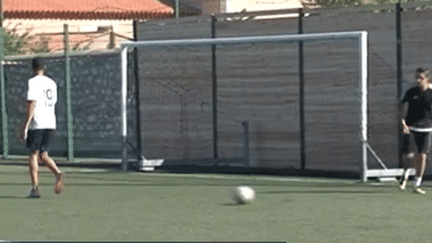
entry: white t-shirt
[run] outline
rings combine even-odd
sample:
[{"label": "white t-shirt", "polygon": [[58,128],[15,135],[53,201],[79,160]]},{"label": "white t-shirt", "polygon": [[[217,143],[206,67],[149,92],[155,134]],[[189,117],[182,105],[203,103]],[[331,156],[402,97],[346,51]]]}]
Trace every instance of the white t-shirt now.
[{"label": "white t-shirt", "polygon": [[47,76],[42,75],[38,75],[28,80],[28,86],[27,101],[36,101],[35,113],[29,129],[56,129],[55,105],[57,101],[57,86],[55,82]]}]

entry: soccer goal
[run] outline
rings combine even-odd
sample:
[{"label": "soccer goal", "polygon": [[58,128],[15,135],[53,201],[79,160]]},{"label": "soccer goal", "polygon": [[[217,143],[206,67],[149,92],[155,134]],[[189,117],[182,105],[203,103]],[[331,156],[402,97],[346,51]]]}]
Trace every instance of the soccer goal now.
[{"label": "soccer goal", "polygon": [[[340,157],[351,154],[356,156],[347,158],[350,163],[355,163],[360,172],[362,181],[366,181],[371,177],[394,177],[402,174],[402,169],[388,169],[368,142],[368,36],[366,31],[262,36],[188,39],[139,41],[123,43],[121,48],[122,72],[122,121],[123,151],[127,151],[129,131],[128,131],[130,84],[128,71],[130,62],[128,56],[135,48],[140,50],[140,55],[144,56],[136,65],[140,65],[140,83],[144,85],[139,90],[149,94],[141,102],[143,125],[147,127],[143,135],[148,142],[140,163],[142,167],[155,167],[163,165],[168,157],[176,157],[187,158],[195,156],[201,158],[218,157],[221,152],[227,157],[235,157],[234,147],[239,147],[251,161],[251,166],[259,167],[263,162],[267,165],[275,161],[286,161],[282,158],[291,158],[298,163],[298,138],[290,129],[295,126],[294,131],[305,129],[298,121],[299,109],[290,107],[302,94],[290,95],[292,88],[286,88],[286,82],[298,82],[298,73],[281,70],[288,67],[298,68],[298,44],[312,43],[318,48],[325,49],[324,43],[333,43],[326,55],[334,63],[319,61],[326,67],[310,66],[310,75],[324,80],[329,72],[333,75],[331,82],[336,82],[340,79],[349,79],[352,96],[347,98],[346,90],[332,84],[328,88],[320,89],[322,83],[311,87],[310,93],[333,92],[326,95],[336,100],[339,96],[349,101],[349,112],[339,111],[333,103],[324,108],[319,108],[319,104],[306,106],[307,113],[316,114],[329,111],[324,117],[330,117],[333,124],[339,137],[326,137],[326,127],[318,131],[325,144],[339,143],[340,150],[347,147],[346,151],[339,154],[332,154],[330,160],[335,161]],[[308,115],[307,126],[322,125],[323,118]],[[372,155],[382,168],[376,169],[368,169],[368,155]],[[346,48],[344,42],[349,42],[349,61],[335,54]],[[123,152],[122,167],[125,171],[128,161],[127,152]],[[325,152],[331,149],[317,147],[310,149],[312,155],[314,151]],[[321,138],[314,133],[309,140],[312,145]],[[339,72],[339,66],[349,65],[351,71]],[[177,115],[177,123],[165,120],[165,117]],[[346,118],[339,118],[335,111],[345,114],[354,114]],[[201,151],[213,151],[213,155],[192,150],[191,146]],[[326,159],[331,156],[323,153],[316,158]],[[179,146],[182,152],[172,152],[174,146]],[[345,143],[344,131],[351,136]],[[283,122],[272,124],[271,120],[279,120]],[[285,142],[290,139],[295,141],[292,145]],[[225,146],[223,151],[217,151],[219,146]],[[287,152],[290,147],[295,147],[294,152]],[[215,80],[220,80],[224,84],[215,84]],[[349,120],[345,125],[340,119]],[[214,67],[225,65],[225,69]],[[249,128],[243,124],[250,124],[250,135]],[[175,58],[173,52],[179,52]],[[207,114],[213,115],[213,121]],[[249,87],[257,87],[252,91]],[[249,141],[251,149],[249,154]]]}]

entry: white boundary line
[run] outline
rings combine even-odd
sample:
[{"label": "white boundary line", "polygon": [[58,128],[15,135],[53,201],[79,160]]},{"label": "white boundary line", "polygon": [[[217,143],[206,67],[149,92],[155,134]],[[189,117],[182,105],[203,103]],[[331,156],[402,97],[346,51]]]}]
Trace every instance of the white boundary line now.
[{"label": "white boundary line", "polygon": [[[284,177],[264,175],[256,175],[234,174],[227,175],[215,174],[185,174],[163,173],[147,173],[137,172],[136,174],[140,176],[167,177],[194,178],[202,179],[206,179],[233,180],[256,181],[262,181],[285,182],[290,182],[323,183],[346,184],[354,184],[358,183],[358,180],[352,179],[328,179],[318,178],[314,179],[308,178],[302,178],[290,176]],[[99,173],[103,172],[114,171],[109,169],[87,168],[63,168],[62,170],[67,173],[81,172],[88,173]],[[19,169],[28,169],[28,166],[20,166]]]},{"label": "white boundary line", "polygon": [[[93,173],[98,173],[111,171],[113,170],[108,169],[90,168],[69,167],[68,167],[61,167],[61,170],[64,172],[76,172]],[[28,166],[26,165],[18,165],[14,167],[18,169],[19,170],[28,170]],[[1,239],[0,242],[1,243]]]},{"label": "white boundary line", "polygon": [[314,179],[286,177],[283,178],[267,176],[255,175],[250,176],[248,175],[218,175],[208,174],[204,175],[200,174],[180,174],[160,173],[155,174],[142,174],[148,176],[171,177],[195,178],[204,179],[211,179],[232,180],[236,180],[259,181],[270,181],[293,182],[305,182],[322,183],[349,184],[353,184],[358,183],[358,180],[347,181],[350,179],[322,179]]},{"label": "white boundary line", "polygon": [[[259,181],[300,182],[317,183],[354,184],[359,182],[355,179],[328,179],[318,178],[314,179],[308,178],[303,178],[292,176],[288,176],[284,177],[280,176],[262,175],[231,174],[227,175],[215,174],[186,174],[164,173],[148,173],[136,172],[135,174],[142,176],[167,177],[195,178],[202,179],[209,179],[232,180]],[[91,173],[98,173],[109,172],[111,171],[116,172],[116,170],[93,168],[83,168],[75,167],[67,168],[67,167],[62,169],[63,172],[70,173],[78,172]],[[16,166],[20,170],[28,170],[28,166]]]}]

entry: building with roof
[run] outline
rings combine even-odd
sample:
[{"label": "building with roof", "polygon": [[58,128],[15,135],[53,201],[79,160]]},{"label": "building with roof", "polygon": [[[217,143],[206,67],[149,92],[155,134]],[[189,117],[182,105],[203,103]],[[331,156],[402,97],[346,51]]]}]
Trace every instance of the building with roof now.
[{"label": "building with roof", "polygon": [[27,31],[38,36],[42,37],[49,42],[49,48],[54,51],[62,50],[64,23],[69,26],[71,45],[72,48],[83,49],[106,49],[114,37],[115,46],[118,46],[121,41],[133,38],[133,19],[169,18],[173,16],[174,11],[172,7],[155,0],[76,0],[72,1],[58,0],[42,0],[38,1],[30,0],[1,0],[4,19],[2,22],[3,27],[10,29],[14,28],[23,33]]},{"label": "building with roof", "polygon": [[171,17],[173,12],[172,8],[155,0],[142,0],[138,1],[134,0],[76,0],[72,1],[56,0],[42,0],[38,1],[30,0],[3,0],[3,11],[5,18],[10,19],[83,19],[87,20],[92,19],[114,19],[118,20],[123,19],[128,20],[133,19]]},{"label": "building with roof", "polygon": [[182,0],[183,5],[189,6],[197,8],[201,10],[202,14],[206,15],[210,14],[231,13],[245,12],[258,11],[266,11],[286,9],[303,8],[303,2],[308,0]]},{"label": "building with roof", "polygon": [[[39,37],[48,43],[48,48],[53,52],[61,51],[63,47],[64,23],[69,26],[71,49],[82,50],[88,49],[95,50],[107,49],[107,47],[118,47],[121,42],[133,38],[133,20],[140,20],[160,18],[171,18],[175,16],[175,0],[76,0],[72,1],[60,0],[0,0],[4,17],[1,25],[8,29],[16,29],[22,33],[27,31]],[[201,14],[206,15],[214,14],[299,8],[303,7],[301,0],[199,0],[178,0],[180,4],[180,16],[197,15]]]}]

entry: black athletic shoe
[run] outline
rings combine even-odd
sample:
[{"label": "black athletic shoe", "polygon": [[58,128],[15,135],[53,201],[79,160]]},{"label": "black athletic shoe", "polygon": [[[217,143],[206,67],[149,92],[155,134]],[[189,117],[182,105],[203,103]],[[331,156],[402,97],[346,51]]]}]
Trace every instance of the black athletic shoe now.
[{"label": "black athletic shoe", "polygon": [[40,194],[38,188],[34,189],[34,187],[30,192],[30,194],[26,197],[29,198],[40,198]]}]

